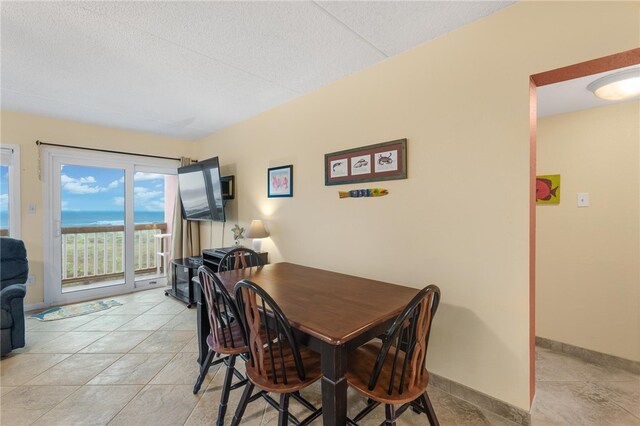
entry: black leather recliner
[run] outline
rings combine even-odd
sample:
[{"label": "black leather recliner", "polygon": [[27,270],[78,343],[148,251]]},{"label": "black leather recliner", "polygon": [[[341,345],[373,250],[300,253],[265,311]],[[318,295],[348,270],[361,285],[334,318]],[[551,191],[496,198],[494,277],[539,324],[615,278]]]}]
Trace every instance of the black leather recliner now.
[{"label": "black leather recliner", "polygon": [[15,349],[25,346],[25,329],[24,298],[26,294],[26,283],[28,276],[28,265],[26,248],[23,241],[5,237],[0,237],[0,355],[4,355]]}]

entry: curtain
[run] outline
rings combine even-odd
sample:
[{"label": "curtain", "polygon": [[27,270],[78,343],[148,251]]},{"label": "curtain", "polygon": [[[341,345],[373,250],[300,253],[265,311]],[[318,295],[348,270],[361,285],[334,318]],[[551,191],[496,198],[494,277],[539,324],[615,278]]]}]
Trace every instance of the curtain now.
[{"label": "curtain", "polygon": [[[191,256],[201,256],[199,224],[197,222],[184,220],[182,216],[182,206],[178,190],[176,192],[176,198],[174,210],[171,243],[170,260],[185,258]],[[185,157],[181,157],[181,166],[186,166],[193,163],[190,158]],[[173,278],[171,273],[168,275],[170,283]]]}]

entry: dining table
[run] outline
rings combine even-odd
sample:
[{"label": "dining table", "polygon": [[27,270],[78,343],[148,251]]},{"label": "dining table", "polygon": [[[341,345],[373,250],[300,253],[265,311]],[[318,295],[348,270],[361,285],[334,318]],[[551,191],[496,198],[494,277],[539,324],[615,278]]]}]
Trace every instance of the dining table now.
[{"label": "dining table", "polygon": [[[322,374],[321,384],[323,411],[323,425],[342,426],[347,424],[347,382],[345,377],[349,352],[384,333],[414,296],[418,293],[418,289],[312,267],[285,262],[216,273],[232,297],[236,283],[242,280],[249,280],[261,287],[275,300],[289,320],[301,343],[320,354]],[[203,363],[207,353],[206,339],[210,331],[207,310],[201,291],[196,291],[199,352],[198,363]]]}]

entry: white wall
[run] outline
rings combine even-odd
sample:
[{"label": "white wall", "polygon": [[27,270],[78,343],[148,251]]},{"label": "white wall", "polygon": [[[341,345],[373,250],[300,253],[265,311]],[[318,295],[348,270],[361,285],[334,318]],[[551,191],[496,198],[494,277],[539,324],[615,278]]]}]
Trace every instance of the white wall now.
[{"label": "white wall", "polygon": [[[561,200],[559,205],[537,205],[537,282],[536,335],[640,362],[640,107],[640,101],[543,118],[538,122],[538,174],[561,174]],[[577,207],[577,192],[588,192],[590,197],[590,207]]]},{"label": "white wall", "polygon": [[[237,175],[237,199],[230,204],[231,216],[224,243],[231,242],[230,228],[236,221],[245,228],[253,218],[266,219],[273,236],[263,244],[272,261],[285,260],[417,287],[435,283],[442,289],[442,305],[435,320],[428,360],[429,368],[436,373],[524,409],[529,409],[529,120],[529,75],[638,47],[638,2],[522,2],[456,31],[200,141],[199,158],[220,155],[224,173]],[[324,186],[323,167],[324,153],[408,137],[408,180],[329,187]],[[266,199],[267,167],[294,164],[294,197],[289,199]],[[376,187],[389,189],[389,196],[369,199],[338,199],[337,189]],[[204,247],[220,245],[222,227],[215,224],[210,238],[205,238]]]}]

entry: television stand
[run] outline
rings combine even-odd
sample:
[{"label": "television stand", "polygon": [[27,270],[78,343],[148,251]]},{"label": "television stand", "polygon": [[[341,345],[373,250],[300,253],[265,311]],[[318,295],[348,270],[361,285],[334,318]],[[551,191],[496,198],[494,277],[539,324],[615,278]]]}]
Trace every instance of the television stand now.
[{"label": "television stand", "polygon": [[199,258],[199,263],[191,261],[191,258],[186,258],[182,259],[176,259],[171,262],[172,286],[170,289],[165,290],[165,296],[171,296],[187,304],[187,308],[194,306],[196,302],[195,298],[193,278],[197,276],[197,270],[202,264],[202,258]]}]

